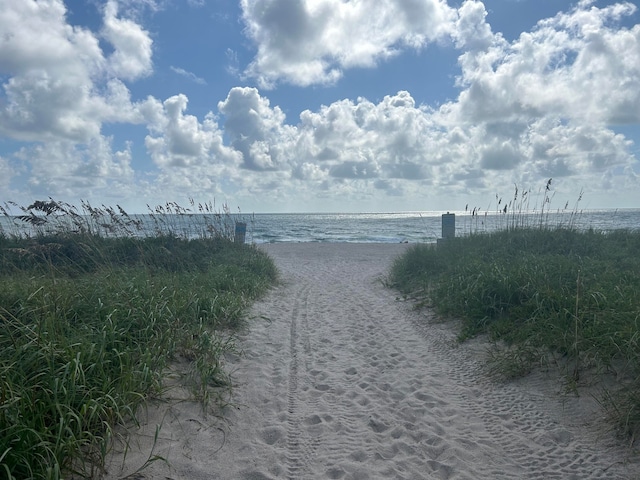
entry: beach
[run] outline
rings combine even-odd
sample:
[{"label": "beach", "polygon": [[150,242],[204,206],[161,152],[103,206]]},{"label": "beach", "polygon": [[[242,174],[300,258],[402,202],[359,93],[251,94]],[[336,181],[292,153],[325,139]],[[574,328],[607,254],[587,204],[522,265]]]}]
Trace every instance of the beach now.
[{"label": "beach", "polygon": [[[179,388],[168,389],[166,398],[153,402],[141,417],[142,427],[131,437],[126,459],[118,450],[109,456],[104,478],[265,480],[277,479],[640,479],[639,453],[611,430],[595,398],[587,387],[570,393],[555,374],[541,371],[509,383],[490,378],[483,363],[489,343],[484,337],[457,344],[455,322],[441,322],[429,308],[418,310],[383,283],[392,260],[407,248],[409,244],[303,243],[260,244],[275,261],[282,274],[281,283],[250,309],[247,329],[237,339],[240,354],[227,356],[227,366],[235,383],[231,404],[221,411],[204,409]],[[152,454],[163,458],[139,470]]]}]

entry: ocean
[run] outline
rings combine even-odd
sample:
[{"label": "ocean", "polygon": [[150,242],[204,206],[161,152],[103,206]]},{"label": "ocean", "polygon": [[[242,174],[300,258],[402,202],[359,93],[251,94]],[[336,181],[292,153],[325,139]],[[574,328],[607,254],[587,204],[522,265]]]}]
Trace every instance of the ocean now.
[{"label": "ocean", "polygon": [[[256,214],[246,217],[247,229],[246,240],[255,243],[305,242],[394,243],[409,242],[435,243],[442,235],[442,214],[447,212],[403,212],[401,213],[366,213],[348,214],[342,213],[328,214],[324,213],[304,214]],[[570,227],[582,230],[592,229],[604,232],[619,229],[640,230],[640,209],[618,209],[616,210],[596,210],[576,212],[518,213],[514,215],[497,213],[473,215],[469,212],[452,212],[455,216],[455,235],[461,236],[473,233],[489,232],[506,228],[515,223],[519,226],[527,226]]]},{"label": "ocean", "polygon": [[[160,217],[149,215],[131,215],[145,226],[134,234],[141,236],[157,232],[159,223],[181,236],[192,237],[200,236],[208,223],[223,222],[226,232],[237,222],[247,223],[245,241],[249,243],[316,242],[379,243],[435,243],[442,235],[442,214],[447,212],[430,212],[369,213],[310,213],[280,214],[229,214],[221,219],[199,214],[179,215],[164,215]],[[505,214],[494,212],[474,215],[470,212],[452,212],[455,216],[455,236],[494,231],[515,225],[533,227],[569,227],[581,230],[592,229],[605,232],[618,229],[640,230],[640,209],[618,209],[614,210],[585,210],[577,212],[563,211]],[[10,217],[0,217],[0,233],[29,233],[29,226]]]}]

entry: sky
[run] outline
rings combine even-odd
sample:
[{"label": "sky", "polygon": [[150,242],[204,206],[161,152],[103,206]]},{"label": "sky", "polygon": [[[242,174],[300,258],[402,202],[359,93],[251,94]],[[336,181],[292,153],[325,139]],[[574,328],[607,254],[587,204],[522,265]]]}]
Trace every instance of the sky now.
[{"label": "sky", "polygon": [[0,0],[0,201],[25,205],[48,198],[73,204],[120,206],[132,214],[171,201],[188,208],[190,200],[245,213],[294,212],[381,212],[496,209],[499,201],[529,199],[529,208],[540,208],[549,178],[552,208],[640,208],[640,13],[636,2],[597,0],[153,0]]}]

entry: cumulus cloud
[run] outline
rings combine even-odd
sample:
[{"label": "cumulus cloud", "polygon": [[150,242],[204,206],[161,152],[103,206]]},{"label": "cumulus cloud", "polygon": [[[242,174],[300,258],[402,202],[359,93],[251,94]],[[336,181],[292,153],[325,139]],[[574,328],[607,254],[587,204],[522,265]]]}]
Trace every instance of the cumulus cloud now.
[{"label": "cumulus cloud", "polygon": [[106,62],[99,47],[97,38],[86,30],[69,26],[65,20],[65,8],[61,1],[35,2],[31,0],[22,2],[8,2],[0,11],[0,31],[4,32],[0,39],[0,68],[9,79],[3,84],[4,100],[0,105],[0,133],[15,138],[26,140],[36,140],[45,137],[55,138],[59,136],[77,140],[85,139],[97,134],[100,128],[100,121],[87,114],[93,100],[91,96],[92,80],[104,67]]},{"label": "cumulus cloud", "polygon": [[[526,32],[510,45],[499,35],[494,35],[490,45],[486,42],[485,48],[466,52],[460,56],[461,75],[458,83],[463,88],[456,106],[459,120],[480,121],[510,117],[514,119],[538,118],[547,115],[556,115],[566,119],[612,124],[640,122],[640,24],[629,29],[620,27],[618,23],[621,17],[633,14],[638,8],[630,3],[617,4],[602,8],[586,8],[589,2],[582,2],[570,12],[560,13],[552,18],[541,21],[532,32]],[[484,16],[476,4],[474,14],[477,20]],[[468,1],[460,10],[472,4]]]},{"label": "cumulus cloud", "polygon": [[22,142],[38,142],[21,149],[14,157],[30,165],[32,188],[48,195],[65,192],[90,185],[98,189],[114,182],[128,183],[133,179],[128,150],[112,152],[110,140],[101,134],[105,122],[140,123],[142,119],[123,80],[134,80],[151,73],[151,40],[147,32],[133,21],[119,17],[116,3],[110,0],[104,8],[104,27],[100,35],[112,45],[111,53],[106,56],[100,45],[100,36],[86,28],[70,25],[67,20],[65,4],[60,0],[25,0],[18,2],[4,2],[0,14],[0,68],[4,81],[0,95],[0,135]]},{"label": "cumulus cloud", "polygon": [[443,105],[432,118],[451,133],[456,129],[474,149],[466,153],[476,166],[458,160],[459,169],[450,173],[470,185],[472,176],[476,185],[488,185],[496,175],[508,175],[516,182],[529,183],[542,176],[583,179],[615,170],[621,172],[636,161],[630,151],[632,143],[613,131],[616,124],[637,123],[640,119],[640,25],[627,28],[619,26],[621,18],[634,14],[638,8],[627,2],[600,8],[591,6],[592,2],[583,1],[571,10],[539,22],[535,28],[509,44],[500,34],[492,34],[486,22],[486,13],[481,2],[467,1],[461,7],[454,39],[466,50],[459,57],[461,72],[458,82],[461,91],[457,100]]},{"label": "cumulus cloud", "polygon": [[250,183],[253,195],[272,195],[274,180],[283,189],[295,189],[299,192],[314,185],[316,196],[328,191],[356,198],[382,191],[391,196],[410,193],[417,194],[425,188],[451,195],[490,190],[497,185],[535,185],[543,177],[588,179],[595,172],[607,172],[632,165],[635,158],[629,153],[630,141],[602,125],[569,124],[559,118],[533,119],[528,123],[491,122],[450,126],[448,117],[424,107],[417,106],[408,91],[386,97],[377,104],[363,98],[356,101],[343,100],[321,108],[316,112],[304,111],[295,127],[285,128],[283,116],[253,89],[240,89],[230,92],[227,101],[220,104],[221,113],[232,118],[225,123],[226,132],[233,133],[235,146],[251,158],[251,165],[244,166],[262,174],[248,177],[242,184]]},{"label": "cumulus cloud", "polygon": [[[375,104],[364,98],[337,101],[314,112],[304,111],[294,129],[287,129],[281,112],[253,89],[243,105],[233,92],[220,107],[227,119],[224,130],[232,137],[232,146],[243,153],[247,168],[258,170],[290,169],[291,178],[344,187],[344,181],[361,181],[361,187],[397,192],[401,181],[467,190],[487,188],[497,180],[530,184],[543,176],[584,178],[597,172],[623,171],[635,162],[629,141],[612,130],[616,124],[640,122],[640,24],[626,29],[619,22],[637,11],[636,5],[626,2],[599,8],[584,0],[570,10],[539,22],[533,29],[511,42],[491,30],[483,2],[467,0],[456,10],[436,2],[362,2],[292,2],[288,0],[243,1],[242,7],[248,35],[256,44],[258,53],[246,72],[268,88],[281,81],[302,85],[333,82],[352,66],[371,66],[405,48],[420,48],[429,42],[450,40],[460,51],[459,97],[435,110],[417,104],[408,92],[398,92]],[[284,162],[271,154],[282,140],[294,154]]]},{"label": "cumulus cloud", "polygon": [[321,108],[319,112],[304,111],[301,115],[300,133],[301,139],[300,144],[305,146],[306,152],[305,158],[313,158],[335,177],[348,178],[373,178],[385,175],[391,178],[420,179],[428,176],[428,164],[430,160],[437,162],[441,154],[428,146],[439,143],[439,134],[433,130],[428,110],[416,107],[415,101],[408,92],[402,91],[392,96],[387,96],[377,105],[362,97],[355,102],[344,100]]},{"label": "cumulus cloud", "polygon": [[238,163],[240,156],[237,152],[223,144],[222,133],[213,114],[207,115],[202,123],[195,116],[185,114],[189,98],[181,94],[169,98],[161,104],[157,99],[149,98],[141,108],[151,134],[145,138],[145,144],[152,158],[157,165],[165,169],[169,167],[185,167],[210,166],[215,163]]},{"label": "cumulus cloud", "polygon": [[0,14],[0,26],[3,34],[0,38],[0,73],[11,75],[19,75],[34,70],[43,70],[55,75],[64,74],[83,77],[99,70],[104,64],[97,38],[88,30],[68,25],[65,20],[66,9],[61,0],[53,0],[37,2],[32,0],[25,0],[20,2],[4,2]]},{"label": "cumulus cloud", "polygon": [[105,37],[112,43],[114,50],[107,58],[100,47],[98,38],[92,31],[67,24],[65,7],[61,0],[34,1],[25,0],[20,2],[7,2],[0,11],[0,68],[7,78],[3,86],[4,99],[0,105],[0,134],[23,141],[64,140],[87,142],[100,134],[103,122],[130,122],[139,120],[131,103],[129,92],[121,79],[132,80],[151,72],[151,40],[147,33],[133,22],[118,17],[115,2],[109,2],[105,9]]},{"label": "cumulus cloud", "polygon": [[66,140],[53,141],[24,147],[16,154],[16,158],[28,161],[30,168],[29,184],[33,194],[43,196],[77,200],[77,191],[84,191],[87,195],[104,196],[112,198],[129,190],[134,174],[131,164],[131,155],[129,149],[113,152],[110,138],[99,136],[90,140],[87,145],[79,145],[72,141]]},{"label": "cumulus cloud", "polygon": [[[637,188],[639,183],[631,142],[615,131],[615,125],[640,123],[640,25],[622,28],[619,21],[637,12],[635,4],[620,3],[601,8],[585,0],[566,12],[544,20],[512,42],[492,31],[483,2],[467,0],[456,9],[439,0],[316,0],[241,0],[246,32],[256,47],[256,55],[244,73],[264,88],[287,82],[302,86],[331,83],[352,67],[372,67],[405,49],[419,49],[433,42],[450,42],[459,52],[458,98],[435,108],[419,104],[409,91],[390,92],[381,99],[341,99],[290,118],[255,87],[232,87],[213,111],[200,118],[188,112],[188,96],[178,92],[163,101],[150,96],[140,102],[131,100],[130,84],[153,73],[151,34],[137,22],[135,5],[158,10],[162,1],[107,1],[102,11],[104,25],[96,32],[69,24],[62,0],[6,2],[0,12],[0,135],[19,142],[30,142],[8,160],[0,156],[0,187],[9,188],[9,178],[29,173],[31,190],[46,195],[77,195],[77,191],[113,194],[135,191],[162,197],[181,192],[221,195],[228,193],[257,202],[264,198],[285,205],[292,194],[328,202],[332,198],[372,200],[383,195],[446,196],[491,191],[495,185],[532,185],[547,177],[596,184],[603,189]],[[136,174],[131,145],[114,148],[112,139],[104,134],[104,125],[113,123],[138,124],[147,128],[144,146],[153,166]],[[170,67],[175,73],[197,82],[205,81],[180,67]],[[239,65],[237,53],[228,50],[233,73]],[[29,166],[18,173],[16,159]]]},{"label": "cumulus cloud", "polygon": [[110,42],[114,49],[108,58],[111,73],[116,77],[126,80],[133,80],[150,74],[152,70],[152,41],[148,33],[140,25],[129,19],[118,17],[118,5],[116,1],[109,0],[104,9],[104,24],[102,35]]},{"label": "cumulus cloud", "polygon": [[217,117],[210,111],[201,122],[196,116],[187,114],[188,98],[181,93],[162,102],[150,96],[138,108],[143,117],[149,133],[145,138],[146,149],[157,169],[141,186],[144,196],[162,200],[168,198],[183,198],[187,195],[193,197],[204,195],[209,198],[223,195],[222,183],[229,183],[239,185],[237,172],[243,156],[237,151],[223,143],[223,131],[219,128]]},{"label": "cumulus cloud", "polygon": [[452,32],[452,37],[454,40],[457,48],[469,51],[483,51],[487,49],[496,41],[501,40],[502,36],[493,34],[490,26],[486,21],[487,12],[483,3],[475,0],[466,0],[457,11],[458,17],[455,23],[455,27]]},{"label": "cumulus cloud", "polygon": [[455,11],[443,0],[408,0],[400,2],[392,0],[370,0],[358,1],[324,0],[307,1],[291,0],[242,0],[241,5],[247,34],[257,46],[256,57],[246,70],[246,75],[257,80],[260,86],[269,87],[282,80],[300,86],[331,83],[341,77],[345,68],[358,67],[373,67],[380,61],[395,55],[401,50],[407,48],[420,48],[447,35],[450,31],[455,20]]},{"label": "cumulus cloud", "polygon": [[218,103],[218,109],[225,117],[224,127],[226,134],[231,138],[231,146],[243,155],[242,167],[247,169],[260,171],[265,170],[278,170],[283,168],[291,157],[290,141],[296,137],[295,127],[284,125],[285,115],[279,107],[271,108],[269,100],[261,96],[256,88],[236,87],[231,89],[225,100]]},{"label": "cumulus cloud", "polygon": [[546,118],[532,124],[529,130],[525,144],[529,151],[527,155],[531,158],[540,174],[549,176],[562,177],[574,174],[583,174],[587,172],[603,172],[618,167],[628,166],[633,162],[633,158],[629,151],[632,143],[625,139],[623,135],[617,134],[601,125],[587,123],[579,125],[573,125],[563,124],[559,119]]}]

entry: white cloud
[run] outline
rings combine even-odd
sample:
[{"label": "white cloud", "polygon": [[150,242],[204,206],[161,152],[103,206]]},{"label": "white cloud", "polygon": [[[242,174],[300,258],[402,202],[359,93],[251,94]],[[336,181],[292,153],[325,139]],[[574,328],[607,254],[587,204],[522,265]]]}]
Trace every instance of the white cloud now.
[{"label": "white cloud", "polygon": [[[97,196],[142,196],[162,199],[201,195],[243,199],[255,205],[299,209],[307,206],[289,202],[295,196],[328,210],[356,200],[390,208],[383,200],[414,197],[445,198],[476,193],[485,196],[502,186],[538,185],[541,179],[552,177],[569,190],[587,186],[602,192],[635,192],[639,185],[637,165],[630,142],[615,132],[615,124],[640,122],[640,26],[621,28],[618,21],[636,12],[636,6],[625,2],[600,9],[583,0],[572,10],[541,22],[512,42],[491,31],[482,2],[467,0],[456,10],[439,1],[243,0],[242,5],[247,32],[258,48],[256,57],[245,73],[268,87],[282,81],[302,85],[333,82],[348,68],[372,66],[404,49],[419,49],[431,42],[449,39],[460,49],[459,97],[435,110],[417,103],[410,92],[401,91],[374,102],[366,98],[342,99],[290,119],[255,88],[233,87],[217,106],[220,119],[212,111],[200,118],[188,113],[188,96],[179,93],[161,101],[151,96],[140,102],[132,101],[128,83],[153,73],[151,35],[133,20],[140,8],[161,9],[161,1],[105,3],[103,28],[97,33],[68,24],[64,4],[59,0],[0,2],[0,81],[0,135],[19,142],[31,142],[9,159],[0,157],[0,187],[8,192],[15,177],[30,175],[30,194],[76,200],[81,191]],[[133,164],[144,163],[129,144],[115,149],[103,132],[105,123],[145,124],[145,146],[153,166],[134,173]],[[204,80],[183,69],[171,66],[174,72],[197,82]],[[232,70],[238,62],[237,53],[228,49]],[[99,39],[113,46],[102,51]]]},{"label": "white cloud", "polygon": [[65,5],[59,0],[34,1],[24,0],[19,2],[6,2],[0,10],[0,67],[8,79],[3,83],[4,98],[0,106],[0,134],[22,141],[49,141],[68,140],[85,143],[99,136],[103,122],[135,122],[140,120],[131,101],[128,89],[117,76],[129,80],[148,74],[151,70],[151,41],[146,32],[131,21],[116,18],[116,4],[110,1],[105,9],[105,35],[113,44],[115,50],[108,58],[104,56],[97,37],[89,30],[67,24]]},{"label": "white cloud", "polygon": [[148,32],[132,20],[117,17],[119,4],[114,0],[109,0],[104,9],[104,26],[101,34],[113,45],[114,50],[108,58],[111,73],[116,77],[126,80],[134,80],[149,75],[152,71],[152,41]]},{"label": "white cloud", "polygon": [[52,141],[23,148],[16,154],[17,158],[29,163],[30,168],[29,185],[29,194],[36,198],[50,196],[62,200],[79,201],[77,196],[79,191],[93,198],[109,197],[116,198],[128,191],[135,175],[131,166],[131,154],[128,148],[113,153],[110,138],[99,136],[90,140],[85,147],[68,140]]},{"label": "white cloud", "polygon": [[319,112],[304,111],[301,115],[301,145],[305,145],[306,155],[298,155],[304,158],[313,158],[330,172],[331,176],[342,178],[377,178],[383,176],[390,178],[419,179],[429,176],[429,164],[439,162],[442,151],[437,152],[430,147],[438,142],[440,135],[433,127],[428,110],[416,106],[414,100],[408,92],[400,92],[393,96],[387,96],[377,105],[361,97],[356,103],[345,100],[321,108]]},{"label": "white cloud", "polygon": [[[510,118],[527,120],[552,115],[578,122],[614,123],[630,123],[640,121],[640,24],[630,29],[621,28],[615,24],[623,16],[631,15],[637,8],[628,2],[601,8],[592,7],[588,9],[577,7],[571,11],[540,22],[532,32],[524,33],[510,45],[499,35],[495,35],[492,43],[484,49],[465,52],[460,58],[462,73],[458,83],[465,89],[460,93],[457,120],[474,122]],[[590,2],[581,2],[583,7]]]},{"label": "white cloud", "polygon": [[98,41],[89,31],[66,24],[64,6],[61,1],[50,0],[42,2],[26,1],[10,2],[0,10],[0,31],[4,32],[0,39],[0,68],[9,77],[3,86],[5,99],[0,105],[0,134],[23,140],[35,140],[60,137],[82,140],[97,134],[100,128],[99,121],[86,114],[91,102],[92,78],[104,67],[105,61],[98,46]]},{"label": "white cloud", "polygon": [[181,94],[169,98],[163,103],[151,98],[141,106],[141,111],[145,117],[151,135],[146,136],[145,143],[152,160],[165,171],[173,170],[185,176],[186,166],[195,175],[214,177],[218,172],[212,167],[217,164],[228,165],[239,164],[240,154],[227,146],[223,145],[222,133],[213,114],[207,115],[202,123],[194,116],[185,114],[189,98]]},{"label": "white cloud", "polygon": [[556,116],[522,118],[517,120],[454,123],[459,105],[453,104],[438,112],[418,105],[407,91],[388,96],[377,104],[363,98],[337,101],[316,111],[303,111],[296,125],[285,125],[283,113],[253,88],[234,88],[219,106],[232,145],[243,154],[243,165],[249,171],[234,180],[241,189],[250,190],[253,197],[279,198],[283,191],[302,196],[345,195],[345,199],[375,197],[381,190],[390,196],[405,195],[452,195],[494,191],[501,185],[538,185],[545,178],[570,179],[568,189],[575,189],[575,179],[588,183],[616,171],[616,179],[625,168],[631,168],[636,159],[629,152],[631,143],[602,124],[568,122]]},{"label": "white cloud", "polygon": [[128,147],[120,151],[112,151],[111,140],[101,135],[104,122],[139,123],[144,119],[131,99],[129,91],[121,79],[133,80],[151,72],[151,40],[147,33],[132,21],[118,18],[116,4],[110,0],[105,8],[103,35],[113,46],[113,52],[106,58],[96,34],[85,28],[70,25],[67,20],[65,5],[61,0],[22,0],[18,2],[2,2],[0,13],[0,68],[4,81],[0,95],[0,135],[21,142],[30,142],[13,155],[16,160],[28,166],[30,193],[34,195],[69,197],[80,192],[110,195],[116,192],[121,193],[135,181]]},{"label": "white cloud", "polygon": [[68,25],[65,19],[66,10],[62,0],[47,0],[37,2],[33,0],[23,0],[18,2],[3,2],[0,12],[0,29],[3,33],[0,37],[0,73],[12,75],[20,75],[35,71],[46,71],[53,76],[64,75],[83,78],[102,69],[104,63],[97,39],[91,32],[85,29]]},{"label": "white cloud", "polygon": [[[136,18],[142,15],[146,9],[151,12],[157,12],[166,8],[174,0],[117,0],[119,7],[127,12],[132,18]],[[193,1],[195,2],[188,1],[189,5],[196,4],[198,0]],[[110,2],[115,0],[106,0]]]},{"label": "white cloud", "polygon": [[[4,158],[5,157],[0,156],[0,187],[3,191],[7,191],[9,188],[11,179],[15,174],[14,170],[9,163],[8,159]],[[5,201],[8,199],[4,199]]]},{"label": "white cloud", "polygon": [[360,1],[326,0],[303,1],[297,0],[242,0],[241,4],[247,34],[257,46],[256,56],[245,72],[248,76],[256,79],[262,87],[270,87],[280,80],[303,86],[321,83],[332,83],[341,77],[343,69],[354,67],[373,67],[381,60],[397,54],[399,50],[407,48],[420,48],[449,34],[455,19],[455,12],[443,0],[364,0]]},{"label": "white cloud", "polygon": [[178,67],[170,66],[170,69],[174,72],[186,78],[195,83],[202,85],[206,85],[207,83],[203,78],[199,77],[192,72],[190,72]]},{"label": "white cloud", "polygon": [[541,175],[558,177],[576,174],[582,175],[590,173],[603,172],[618,167],[628,166],[633,162],[633,158],[629,151],[631,142],[601,125],[591,124],[583,124],[578,126],[562,124],[559,120],[549,118],[534,123],[530,127],[526,144],[530,149],[528,155],[535,164]]},{"label": "white cloud", "polygon": [[285,116],[279,107],[271,108],[268,99],[260,96],[257,89],[246,87],[236,87],[231,89],[225,100],[218,103],[218,108],[225,117],[224,128],[231,141],[231,146],[243,155],[242,167],[251,170],[279,170],[285,168],[292,156],[292,147],[291,143],[296,141],[296,128],[284,124]]},{"label": "white cloud", "polygon": [[477,51],[483,51],[489,48],[494,41],[501,38],[499,35],[496,36],[492,33],[490,25],[486,23],[487,12],[483,3],[479,1],[471,0],[466,0],[458,10],[458,18],[455,24],[455,28],[452,33],[453,38],[457,47],[464,50]]}]

